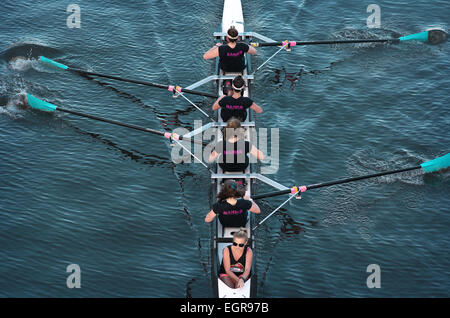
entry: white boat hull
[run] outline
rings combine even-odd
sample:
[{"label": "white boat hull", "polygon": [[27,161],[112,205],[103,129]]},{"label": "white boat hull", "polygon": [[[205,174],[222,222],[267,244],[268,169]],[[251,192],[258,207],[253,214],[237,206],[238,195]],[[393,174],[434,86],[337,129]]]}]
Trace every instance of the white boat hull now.
[{"label": "white boat hull", "polygon": [[[216,296],[220,298],[248,298],[253,297],[256,290],[256,283],[255,266],[252,266],[252,277],[247,280],[243,288],[235,289],[229,287],[217,276],[222,259],[222,253],[224,248],[232,243],[232,233],[239,230],[238,228],[223,228],[218,220],[216,221],[213,251],[213,256],[215,260],[212,270],[213,280],[215,288]],[[235,26],[239,33],[244,32],[244,23],[241,2],[240,0],[224,0],[224,6],[222,24],[222,32],[226,33],[230,26]],[[248,232],[250,237],[250,247],[254,252],[254,240],[251,230],[254,217],[250,216],[246,226]],[[252,181],[250,178],[246,178],[246,194],[251,196],[251,187]],[[220,190],[223,179],[216,179],[215,188],[215,194]],[[223,95],[222,89],[223,81],[219,79],[218,84],[218,96]],[[249,96],[249,84],[247,80],[244,96]],[[219,110],[217,114],[216,122],[222,123]],[[250,141],[250,131],[248,128],[246,134],[246,139]],[[244,123],[249,123],[251,119],[251,115],[249,111],[246,122]],[[245,172],[248,174],[252,173],[251,169],[252,165],[250,165]],[[217,173],[222,174],[223,172],[218,164],[217,167]],[[218,75],[224,75],[221,70],[217,69]],[[239,74],[233,73],[226,73],[227,76],[231,75],[234,76]],[[220,126],[218,129],[218,136],[222,134]],[[241,75],[248,75],[246,69]],[[255,255],[253,259],[253,265],[255,262]]]}]

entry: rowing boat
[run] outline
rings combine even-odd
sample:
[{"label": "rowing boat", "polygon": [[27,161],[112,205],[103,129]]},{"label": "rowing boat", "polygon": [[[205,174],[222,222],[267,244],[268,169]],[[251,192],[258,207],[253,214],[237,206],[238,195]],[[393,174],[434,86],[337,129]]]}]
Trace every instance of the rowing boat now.
[{"label": "rowing boat", "polygon": [[[216,297],[223,298],[248,298],[256,295],[256,270],[255,261],[252,262],[252,275],[245,283],[244,287],[239,289],[233,289],[229,287],[219,278],[218,273],[222,260],[223,250],[233,242],[233,233],[240,228],[223,227],[217,217],[215,223],[215,235],[213,240],[212,251],[213,260],[211,271],[212,275],[213,289]],[[224,4],[221,30],[224,34],[233,25],[241,35],[244,31],[244,24],[242,8],[240,0],[225,0]],[[254,236],[251,230],[254,222],[254,216],[252,213],[246,225],[247,231],[249,238],[248,246],[254,251]],[[247,76],[250,69],[245,69],[242,74],[238,73],[223,73],[219,66],[219,56],[216,63],[216,73],[220,76],[230,76],[233,78],[238,75]],[[251,119],[251,114],[250,109],[247,109],[246,128],[246,140],[250,140],[250,134],[249,123]],[[215,195],[220,191],[221,185],[225,178],[215,178]],[[251,179],[245,178],[246,195],[251,197]],[[217,87],[219,96],[223,95],[223,83],[224,79],[219,79]],[[249,79],[245,79],[246,87],[243,94],[246,98],[250,96]],[[223,123],[220,114],[221,108],[217,112],[216,120],[219,124]],[[249,175],[252,171],[253,165],[250,164],[245,171]],[[220,125],[217,132],[218,140],[222,138]],[[223,171],[217,163],[217,172],[223,175]],[[250,65],[250,57],[247,53],[246,60],[246,64]],[[246,40],[244,36],[242,40]]]},{"label": "rowing boat", "polygon": [[[224,248],[233,242],[233,234],[239,228],[222,227],[217,217],[212,229],[211,252],[211,277],[214,297],[223,298],[248,298],[256,296],[257,284],[255,244],[255,238],[253,228],[255,222],[255,218],[254,214],[250,213],[246,227],[249,238],[248,246],[253,250],[253,258],[251,276],[242,288],[238,289],[232,289],[222,282],[218,274],[222,259],[222,253]],[[248,42],[254,37],[265,42],[273,42],[274,40],[259,34],[245,31],[241,0],[224,0],[222,22],[218,32],[213,33],[214,39],[224,41],[228,29],[233,26],[237,29],[242,40]],[[257,179],[279,190],[286,190],[288,188],[260,174],[255,172],[256,165],[251,163],[244,173],[238,174],[224,173],[218,164],[216,165],[217,173],[211,173],[211,181],[213,185],[213,196],[215,197],[220,190],[222,182],[226,179],[245,179],[246,196],[252,197],[252,185]],[[225,80],[232,80],[238,75],[242,75],[246,83],[246,87],[243,93],[245,97],[250,97],[250,85],[254,78],[251,72],[251,62],[250,55],[245,54],[247,68],[241,73],[224,73],[220,70],[218,57],[216,61],[216,73],[185,88],[192,90],[211,81],[216,81],[218,96],[223,96],[223,84]],[[218,141],[222,140],[222,128],[227,124],[222,121],[219,108],[214,123],[209,123],[194,131],[183,136],[185,138],[190,138],[212,127],[217,129],[216,135]],[[247,118],[242,124],[245,130],[245,140],[252,140],[252,136],[255,126],[250,109],[247,109]]]},{"label": "rowing boat", "polygon": [[[303,186],[296,186],[289,188],[255,171],[257,166],[251,163],[244,173],[238,174],[228,174],[223,172],[217,163],[216,173],[209,168],[187,148],[180,141],[199,143],[204,143],[191,138],[211,128],[216,130],[217,140],[222,140],[221,130],[226,124],[222,122],[219,109],[214,120],[186,97],[184,93],[216,98],[223,95],[223,80],[231,80],[238,74],[232,73],[223,74],[219,67],[219,62],[217,57],[215,74],[201,80],[183,89],[179,86],[158,84],[116,76],[86,71],[68,66],[41,56],[40,61],[58,68],[85,75],[89,75],[149,86],[167,89],[173,93],[175,97],[181,96],[206,116],[211,122],[182,136],[173,133],[160,131],[74,111],[54,105],[27,94],[27,101],[32,108],[49,112],[59,111],[111,124],[162,136],[171,139],[207,168],[211,173],[211,181],[213,185],[213,192],[214,198],[220,190],[221,184],[225,179],[244,179],[246,184],[246,195],[252,197],[252,185],[258,180],[278,190],[277,191],[253,196],[254,200],[286,194],[292,195],[255,226],[255,215],[251,214],[246,225],[249,236],[249,245],[253,251],[252,273],[242,289],[231,289],[221,281],[218,274],[222,258],[222,250],[233,241],[233,233],[239,229],[222,227],[217,217],[211,229],[211,277],[214,296],[222,298],[247,298],[256,296],[257,288],[257,273],[256,269],[257,259],[255,230],[270,217],[299,193],[309,190],[377,177],[385,175],[420,169],[428,173],[450,168],[450,154],[426,162],[416,166],[368,175]],[[247,67],[242,74],[246,84],[244,96],[250,97],[250,85],[253,81],[255,73],[277,54],[283,50],[290,51],[290,46],[338,43],[390,42],[395,43],[412,40],[436,44],[445,41],[447,34],[439,30],[431,30],[407,36],[397,39],[320,41],[301,42],[291,41],[277,42],[269,38],[254,32],[245,31],[241,0],[224,0],[222,21],[219,31],[213,33],[214,39],[223,41],[230,26],[234,26],[238,31],[243,41],[248,42],[253,39],[257,39],[265,43],[253,43],[254,47],[275,46],[282,46],[279,50],[263,63],[252,73],[250,56],[246,54],[246,63]],[[246,131],[246,140],[254,141],[255,127],[251,112],[248,108],[247,120],[241,124]],[[217,83],[217,96],[213,94],[200,92],[193,89],[213,81]]]}]

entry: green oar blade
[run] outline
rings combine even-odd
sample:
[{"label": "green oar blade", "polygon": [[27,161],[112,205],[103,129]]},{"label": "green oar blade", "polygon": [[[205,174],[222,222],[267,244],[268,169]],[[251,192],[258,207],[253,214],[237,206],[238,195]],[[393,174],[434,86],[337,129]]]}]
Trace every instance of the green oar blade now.
[{"label": "green oar blade", "polygon": [[434,172],[438,171],[442,169],[445,169],[450,167],[450,153],[449,153],[445,155],[429,161],[425,162],[421,164],[422,169],[426,172]]},{"label": "green oar blade", "polygon": [[39,59],[43,62],[59,68],[66,70],[68,69],[68,66],[65,65],[50,59],[43,56],[40,56]]},{"label": "green oar blade", "polygon": [[27,94],[27,97],[28,103],[32,108],[37,109],[43,111],[50,112],[55,112],[53,111],[57,110],[57,106],[39,99],[29,94]]}]

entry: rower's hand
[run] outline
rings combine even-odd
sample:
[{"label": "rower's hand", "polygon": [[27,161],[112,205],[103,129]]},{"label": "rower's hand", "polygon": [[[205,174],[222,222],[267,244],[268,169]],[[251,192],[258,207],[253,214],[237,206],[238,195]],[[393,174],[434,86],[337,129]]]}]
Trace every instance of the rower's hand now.
[{"label": "rower's hand", "polygon": [[246,283],[242,280],[244,279],[239,279],[238,286],[238,288],[243,288],[245,284]]}]

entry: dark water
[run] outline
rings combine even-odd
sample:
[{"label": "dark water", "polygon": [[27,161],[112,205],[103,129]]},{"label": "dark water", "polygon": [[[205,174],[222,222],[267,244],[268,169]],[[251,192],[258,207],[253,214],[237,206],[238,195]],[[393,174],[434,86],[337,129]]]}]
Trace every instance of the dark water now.
[{"label": "dark water", "polygon": [[[0,35],[0,251],[0,296],[63,297],[212,297],[209,269],[210,227],[202,221],[210,206],[210,181],[208,171],[198,164],[175,165],[170,159],[171,148],[163,138],[66,115],[53,115],[20,109],[17,95],[27,92],[69,109],[158,129],[190,128],[202,115],[182,99],[173,99],[166,91],[104,80],[92,80],[44,66],[33,59],[41,54],[78,67],[161,83],[188,85],[213,73],[213,63],[203,61],[202,54],[214,43],[210,35],[221,21],[222,2],[148,1],[77,1],[81,8],[81,29],[67,29],[65,1],[3,2],[0,11],[3,20]],[[253,98],[265,111],[257,117],[258,127],[280,128],[280,169],[270,177],[286,185],[314,183],[413,165],[448,153],[450,136],[450,75],[448,43],[437,46],[415,43],[398,45],[310,46],[280,54],[258,73],[253,89]],[[265,223],[257,233],[258,297],[449,297],[450,179],[449,172],[427,175],[412,172],[308,192]],[[449,1],[380,1],[382,30],[366,28],[366,4],[353,1],[250,1],[242,4],[247,28],[275,39],[314,40],[349,37],[387,37],[416,33],[431,27],[449,28]],[[66,288],[66,266],[75,263],[81,267],[81,289]],[[366,266],[377,263],[381,268],[381,289],[366,288]],[[271,212],[284,198],[264,199],[262,217]],[[254,61],[257,66],[275,52],[274,48],[261,48]],[[191,97],[207,111],[213,100]],[[17,56],[29,57],[32,61],[10,60]],[[214,92],[213,85],[201,89]],[[259,192],[271,190],[260,185]]]}]

